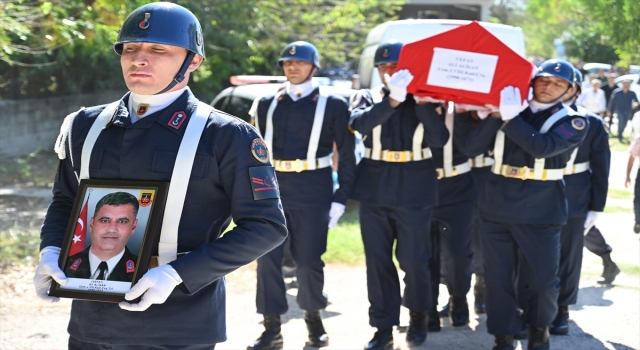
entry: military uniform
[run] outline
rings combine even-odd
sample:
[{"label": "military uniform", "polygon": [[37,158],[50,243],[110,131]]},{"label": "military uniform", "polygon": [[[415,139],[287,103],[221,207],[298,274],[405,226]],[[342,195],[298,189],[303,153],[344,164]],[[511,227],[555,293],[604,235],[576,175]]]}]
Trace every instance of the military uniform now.
[{"label": "military uniform", "polygon": [[[354,99],[349,127],[362,134],[365,148],[364,157],[357,166],[356,179],[351,198],[360,202],[360,223],[366,258],[367,272],[367,285],[370,304],[369,313],[370,326],[385,329],[398,324],[401,304],[411,310],[425,312],[431,307],[431,303],[428,261],[431,249],[430,236],[430,224],[433,206],[438,205],[437,174],[429,147],[443,147],[448,140],[448,132],[433,104],[417,105],[412,96],[408,94],[405,101],[394,109],[388,101],[389,90],[362,90]],[[396,256],[405,275],[405,289],[401,301],[398,275],[392,259],[394,239],[397,239]]]},{"label": "military uniform", "polygon": [[464,153],[466,129],[471,121],[470,113],[454,113],[453,103],[450,103],[448,112],[443,120],[449,131],[449,139],[443,148],[433,148],[433,160],[437,167],[438,181],[438,205],[434,207],[431,227],[432,243],[439,242],[431,247],[434,253],[431,259],[431,283],[433,308],[437,304],[439,292],[440,270],[440,261],[442,261],[444,282],[448,290],[452,305],[456,306],[455,315],[461,308],[467,310],[466,315],[460,320],[454,320],[456,327],[468,319],[468,308],[466,304],[466,296],[470,288],[472,261],[473,257],[471,231],[473,226],[474,208],[478,193],[476,182],[471,172],[471,162],[468,154]]},{"label": "military uniform", "polygon": [[[254,128],[234,117],[215,111],[209,115],[199,142],[190,177],[173,181],[188,181],[186,198],[179,223],[178,252],[190,252],[169,264],[184,281],[170,295],[164,303],[151,305],[146,311],[136,312],[126,311],[113,303],[73,300],[68,330],[71,336],[70,344],[77,341],[102,344],[157,345],[213,344],[226,341],[225,310],[225,275],[261,256],[282,243],[287,233],[277,189],[253,182],[252,177],[272,178],[274,172],[267,159],[252,155],[253,144],[262,142]],[[123,97],[110,121],[101,132],[91,153],[89,168],[90,178],[118,180],[170,181],[178,150],[187,127],[199,101],[187,90],[166,108],[145,117],[132,124],[127,106],[129,94]],[[63,146],[66,157],[60,161],[53,188],[53,198],[43,225],[41,247],[61,247],[78,188],[82,146],[95,119],[106,106],[98,106],[81,110],[64,121],[69,126]],[[233,217],[237,226],[221,237]]]},{"label": "military uniform", "polygon": [[[277,105],[272,113],[272,152],[280,187],[281,196],[290,236],[292,256],[296,264],[298,289],[297,302],[302,310],[315,311],[326,308],[327,300],[323,292],[324,280],[322,255],[326,250],[330,206],[333,201],[345,205],[354,179],[355,168],[354,137],[348,130],[348,104],[344,98],[332,95],[327,96],[326,106],[315,153],[317,169],[308,169],[308,147],[314,142],[312,133],[321,87],[313,90],[310,94],[295,101],[284,90],[275,95],[262,98],[257,105],[257,126],[263,136],[267,131],[267,116],[273,100],[277,98]],[[282,314],[287,313],[286,288],[282,275],[283,245],[258,259],[257,309],[259,314]],[[337,145],[339,154],[338,180],[340,187],[333,193],[332,169],[329,162],[324,163],[320,159],[331,159],[334,141]]]},{"label": "military uniform", "polygon": [[[136,269],[136,265],[138,261],[138,256],[134,254],[125,246],[124,253],[108,276],[106,280],[113,281],[132,282]],[[92,274],[89,261],[89,246],[86,249],[72,256],[68,257],[65,266],[65,275],[70,278],[82,278],[86,279],[91,278]]]},{"label": "military uniform", "polygon": [[568,220],[565,185],[562,180],[563,170],[571,156],[571,152],[581,143],[587,133],[588,125],[584,117],[575,115],[567,109],[564,115],[562,102],[548,108],[534,113],[529,107],[507,123],[493,117],[480,122],[477,128],[468,135],[468,144],[474,147],[471,153],[478,154],[489,150],[494,146],[495,163],[486,181],[479,203],[479,212],[482,219],[481,236],[486,271],[491,271],[486,277],[487,326],[489,333],[499,336],[513,335],[519,332],[520,326],[517,296],[513,288],[518,249],[523,253],[522,265],[536,267],[531,275],[527,275],[525,297],[532,312],[527,313],[527,324],[537,328],[548,327],[556,316],[558,292],[558,273],[560,250],[560,229]]}]

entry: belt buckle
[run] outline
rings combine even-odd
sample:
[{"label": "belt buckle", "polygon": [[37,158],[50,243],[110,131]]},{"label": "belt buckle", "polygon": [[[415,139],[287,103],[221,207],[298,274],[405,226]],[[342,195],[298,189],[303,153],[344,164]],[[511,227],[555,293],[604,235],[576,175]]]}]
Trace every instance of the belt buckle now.
[{"label": "belt buckle", "polygon": [[286,160],[282,161],[281,162],[281,168],[285,171],[292,171],[292,161]]},{"label": "belt buckle", "polygon": [[526,166],[521,168],[508,165],[505,170],[506,176],[509,177],[524,180],[526,180],[528,171],[528,169]]},{"label": "belt buckle", "polygon": [[295,161],[297,165],[297,169],[295,170],[298,174],[299,173],[304,169],[302,169],[303,165],[300,159],[296,159]]},{"label": "belt buckle", "polygon": [[392,159],[390,159],[390,161],[395,162],[407,162],[407,151],[390,151]]}]

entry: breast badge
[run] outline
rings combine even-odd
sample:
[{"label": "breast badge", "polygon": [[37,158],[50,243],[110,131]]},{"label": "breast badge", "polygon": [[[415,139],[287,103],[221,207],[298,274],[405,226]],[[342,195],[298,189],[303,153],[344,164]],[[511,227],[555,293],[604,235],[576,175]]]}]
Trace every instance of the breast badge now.
[{"label": "breast badge", "polygon": [[254,139],[251,145],[251,152],[254,158],[261,163],[265,164],[269,162],[269,152],[267,148],[266,144],[262,139],[258,138]]}]

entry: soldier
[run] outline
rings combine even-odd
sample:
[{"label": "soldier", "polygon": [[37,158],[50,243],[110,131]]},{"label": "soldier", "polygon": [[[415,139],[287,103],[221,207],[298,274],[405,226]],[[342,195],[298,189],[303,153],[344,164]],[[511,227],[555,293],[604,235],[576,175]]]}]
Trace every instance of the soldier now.
[{"label": "soldier", "polygon": [[438,302],[441,258],[442,258],[444,282],[449,292],[448,315],[452,326],[459,327],[469,323],[469,311],[466,296],[470,288],[473,255],[471,234],[473,226],[474,209],[478,195],[477,187],[471,171],[471,161],[468,155],[464,153],[466,130],[472,121],[471,112],[456,113],[454,104],[449,102],[443,120],[449,132],[449,139],[443,148],[433,148],[433,158],[438,176],[438,205],[434,207],[431,227],[432,245],[432,255],[430,261],[432,300],[432,307],[429,312],[429,331],[439,331],[441,327],[439,314],[436,307]]},{"label": "soldier", "polygon": [[[129,302],[113,303],[73,300],[69,327],[69,349],[127,349],[136,348],[211,349],[226,339],[225,312],[225,275],[256,259],[283,242],[287,233],[274,174],[264,142],[252,126],[236,118],[214,110],[195,98],[187,86],[191,72],[197,69],[204,58],[204,43],[199,22],[189,10],[171,3],[159,2],[145,5],[132,12],[124,22],[114,48],[119,55],[125,82],[130,91],[122,99],[110,104],[82,109],[65,118],[56,146],[60,161],[53,189],[53,198],[42,227],[40,262],[33,279],[38,297],[50,301],[58,301],[47,293],[52,278],[63,286],[68,282],[58,266],[58,258],[80,179],[140,180],[171,182],[158,247],[154,251],[161,266],[150,269],[124,297],[128,302],[142,296],[138,303]],[[237,226],[221,237],[233,216]]]},{"label": "soldier", "polygon": [[[414,77],[407,70],[395,71],[402,44],[397,42],[383,42],[376,50],[374,62],[386,86],[358,92],[352,98],[352,107],[350,127],[364,136],[365,156],[358,165],[351,198],[360,202],[360,221],[367,266],[367,285],[370,304],[369,313],[369,324],[379,329],[364,349],[391,349],[393,345],[392,326],[398,325],[401,303],[410,310],[410,323],[406,338],[409,346],[418,346],[426,340],[428,311],[431,307],[429,267],[430,243],[430,225],[432,209],[438,201],[436,171],[429,147],[443,147],[448,140],[448,132],[442,120],[443,110],[439,105],[415,98],[405,90]],[[402,301],[397,271],[392,259],[394,240],[397,240],[396,255],[401,268],[405,273],[405,288]]]},{"label": "soldier", "polygon": [[528,107],[523,103],[518,88],[508,87],[502,90],[499,111],[481,123],[468,136],[467,143],[474,146],[470,153],[479,154],[491,148],[492,138],[495,162],[484,186],[485,195],[481,196],[478,208],[482,219],[480,235],[486,271],[491,271],[486,277],[487,329],[496,339],[495,350],[514,349],[513,340],[520,327],[517,293],[514,289],[518,250],[522,252],[522,262],[529,273],[520,278],[526,278],[526,299],[530,308],[537,311],[528,313],[525,320],[529,326],[528,349],[549,349],[549,326],[557,314],[558,286],[558,272],[560,252],[560,230],[567,220],[566,196],[563,179],[564,168],[573,150],[584,140],[588,125],[585,119],[563,105],[561,101],[565,94],[571,94],[574,81],[573,67],[564,60],[548,60],[539,67],[532,81],[533,95]]},{"label": "soldier", "polygon": [[[355,169],[354,136],[348,129],[349,109],[347,101],[340,96],[330,95],[311,78],[320,67],[319,54],[315,46],[307,42],[297,41],[286,46],[282,52],[279,63],[288,81],[284,88],[274,95],[261,98],[254,111],[256,125],[272,152],[282,195],[282,201],[289,232],[291,252],[295,263],[298,288],[297,301],[304,314],[309,334],[307,346],[326,347],[329,340],[322,323],[320,311],[328,305],[323,290],[324,280],[322,254],[326,251],[328,228],[334,227],[343,213],[354,178]],[[282,275],[283,245],[258,259],[257,276],[258,280],[256,301],[258,312],[264,316],[265,332],[247,349],[264,349],[281,348],[283,344],[280,315],[287,313],[286,287]],[[331,163],[334,141],[337,145],[339,156],[338,178],[340,187],[334,194]]]}]

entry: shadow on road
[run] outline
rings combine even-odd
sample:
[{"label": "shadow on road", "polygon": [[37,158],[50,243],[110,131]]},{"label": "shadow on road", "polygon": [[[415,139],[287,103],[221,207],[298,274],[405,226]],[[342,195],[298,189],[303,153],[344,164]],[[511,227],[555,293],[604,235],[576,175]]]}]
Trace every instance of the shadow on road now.
[{"label": "shadow on road", "polygon": [[574,311],[582,310],[586,306],[599,306],[604,307],[612,305],[613,301],[603,298],[603,295],[605,292],[615,288],[615,285],[608,285],[604,286],[592,286],[580,288],[578,296],[579,300],[578,304],[570,306],[570,310]]}]

